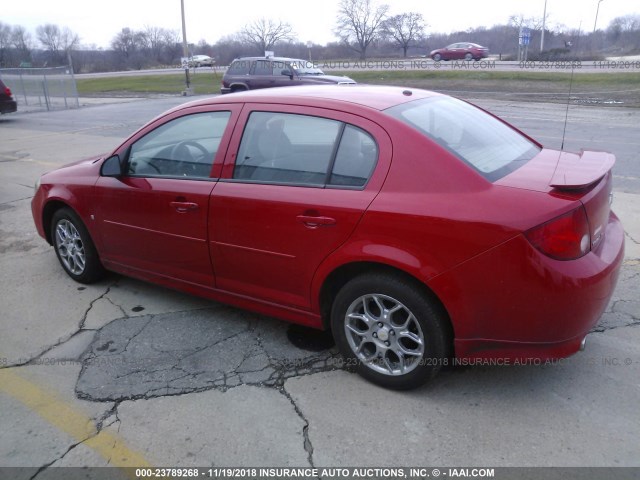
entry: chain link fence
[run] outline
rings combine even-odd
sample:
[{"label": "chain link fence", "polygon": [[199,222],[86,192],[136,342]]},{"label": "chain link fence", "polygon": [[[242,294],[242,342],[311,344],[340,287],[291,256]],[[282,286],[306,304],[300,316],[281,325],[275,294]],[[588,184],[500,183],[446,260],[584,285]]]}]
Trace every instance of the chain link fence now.
[{"label": "chain link fence", "polygon": [[73,69],[68,67],[36,68],[18,68],[0,69],[0,77],[7,86],[12,90],[14,97],[18,102],[19,109],[35,110],[44,109],[48,110],[74,108],[79,108],[79,101]]}]

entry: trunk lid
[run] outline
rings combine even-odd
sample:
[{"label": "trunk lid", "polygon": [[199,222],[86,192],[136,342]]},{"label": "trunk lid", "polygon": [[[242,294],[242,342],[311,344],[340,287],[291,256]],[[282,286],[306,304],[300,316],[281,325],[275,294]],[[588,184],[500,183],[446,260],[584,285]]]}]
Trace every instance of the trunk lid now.
[{"label": "trunk lid", "polygon": [[578,200],[583,204],[588,218],[591,240],[591,249],[595,249],[602,240],[605,228],[609,220],[612,191],[612,174],[611,170],[615,162],[615,155],[606,152],[584,151],[577,153],[563,152],[547,149],[543,149],[537,156],[517,170],[499,180],[494,184],[510,187],[537,191],[569,200]]}]

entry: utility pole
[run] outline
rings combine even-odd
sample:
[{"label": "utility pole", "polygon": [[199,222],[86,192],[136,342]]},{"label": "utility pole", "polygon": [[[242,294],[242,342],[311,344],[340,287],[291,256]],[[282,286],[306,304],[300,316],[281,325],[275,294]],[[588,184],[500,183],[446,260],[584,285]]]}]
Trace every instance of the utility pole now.
[{"label": "utility pole", "polygon": [[181,0],[182,27],[183,47],[183,56],[186,60],[186,63],[184,64],[185,72],[186,87],[184,93],[183,91],[183,96],[187,96],[192,95],[193,91],[190,85],[189,64],[189,57],[187,39],[186,32],[186,28],[184,8],[184,0]]},{"label": "utility pole", "polygon": [[547,0],[545,0],[544,5],[543,18],[542,23],[541,42],[540,47],[540,51],[541,53],[544,49],[544,42],[545,32],[546,18]]},{"label": "utility pole", "polygon": [[599,0],[597,6],[596,14],[594,24],[593,33],[595,33],[596,29],[598,16],[600,3],[604,0]]}]

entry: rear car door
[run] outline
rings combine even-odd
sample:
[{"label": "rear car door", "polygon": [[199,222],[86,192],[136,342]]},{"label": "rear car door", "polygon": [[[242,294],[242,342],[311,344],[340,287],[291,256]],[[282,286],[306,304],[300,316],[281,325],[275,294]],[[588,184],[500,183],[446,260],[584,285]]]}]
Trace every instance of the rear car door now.
[{"label": "rear car door", "polygon": [[209,197],[219,174],[231,131],[240,110],[239,105],[217,105],[213,107],[198,107],[177,112],[161,119],[120,148],[120,155],[126,158],[127,174],[117,177],[100,177],[96,185],[98,223],[103,249],[102,256],[106,264],[112,263],[117,267],[207,286],[214,287],[214,277],[209,254],[207,232]]},{"label": "rear car door", "polygon": [[364,118],[346,113],[314,108],[274,105],[246,105],[236,130],[230,144],[222,176],[211,197],[212,220],[210,226],[211,245],[217,288],[275,303],[304,309],[310,307],[310,285],[315,271],[323,259],[345,242],[354,230],[362,215],[379,191],[388,170],[391,159],[391,142],[386,132],[378,125]]},{"label": "rear car door", "polygon": [[275,79],[272,74],[273,68],[271,60],[257,60],[253,65],[250,74],[247,78],[247,83],[252,90],[255,89],[275,87]]}]

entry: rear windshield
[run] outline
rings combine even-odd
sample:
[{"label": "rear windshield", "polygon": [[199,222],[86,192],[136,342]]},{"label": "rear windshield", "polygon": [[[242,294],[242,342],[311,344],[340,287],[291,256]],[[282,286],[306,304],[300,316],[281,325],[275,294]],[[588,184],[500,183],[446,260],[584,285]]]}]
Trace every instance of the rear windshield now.
[{"label": "rear windshield", "polygon": [[493,182],[515,170],[534,157],[540,151],[540,147],[521,134],[485,112],[465,102],[449,97],[432,97],[395,106],[386,110],[388,114],[408,124],[455,155],[476,170],[488,180]]}]

